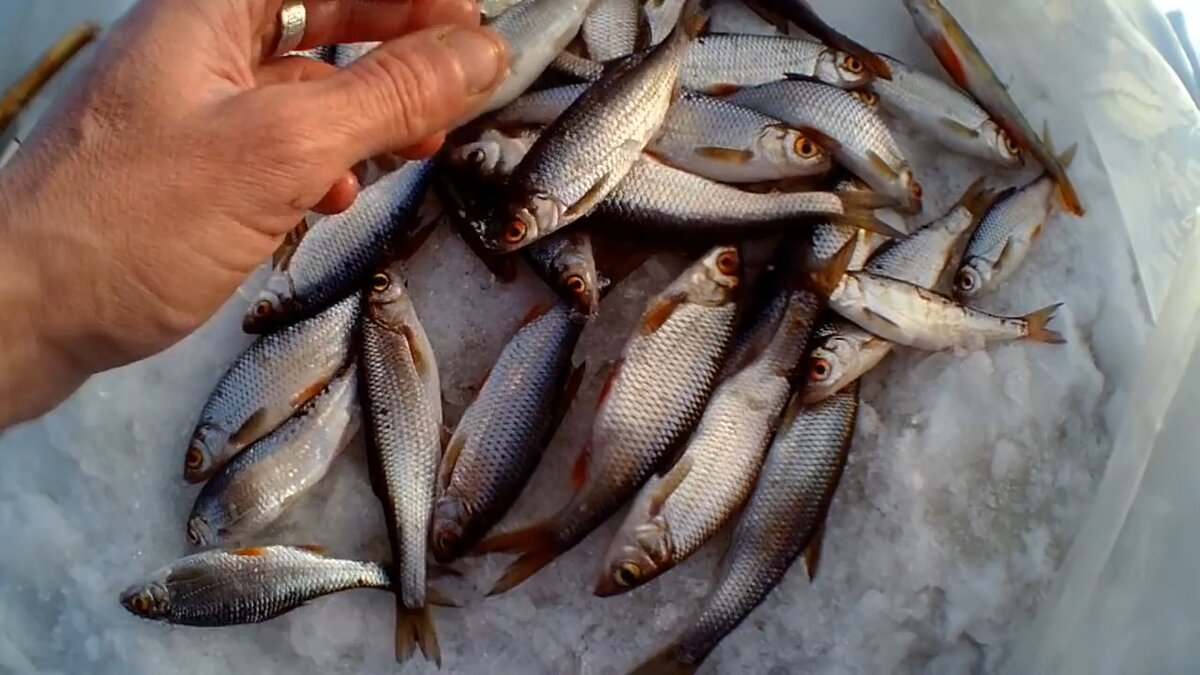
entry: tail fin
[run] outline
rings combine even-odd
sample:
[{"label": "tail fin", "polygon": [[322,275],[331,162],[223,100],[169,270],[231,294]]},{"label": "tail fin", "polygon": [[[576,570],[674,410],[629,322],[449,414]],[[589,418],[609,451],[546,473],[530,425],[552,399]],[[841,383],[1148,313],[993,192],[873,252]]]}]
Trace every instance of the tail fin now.
[{"label": "tail fin", "polygon": [[488,596],[498,595],[514,588],[551,562],[563,552],[563,548],[554,537],[550,524],[546,522],[516,531],[495,535],[484,540],[475,547],[473,554],[483,554],[496,552],[519,553],[520,557],[510,565],[488,593]]},{"label": "tail fin", "polygon": [[893,204],[892,200],[883,194],[867,191],[835,192],[843,204],[843,214],[831,216],[831,221],[878,233],[887,237],[896,239],[902,238],[906,235],[884,222],[875,216],[874,210]]},{"label": "tail fin", "polygon": [[1052,344],[1063,344],[1067,341],[1061,334],[1048,328],[1048,324],[1054,318],[1057,311],[1063,304],[1059,303],[1041,309],[1023,317],[1027,324],[1027,340]]},{"label": "tail fin", "polygon": [[852,238],[820,268],[811,270],[809,276],[809,286],[817,293],[824,298],[829,297],[839,286],[853,257],[857,243],[857,238]]},{"label": "tail fin", "polygon": [[691,675],[697,671],[700,664],[691,664],[682,662],[677,655],[678,649],[677,645],[671,644],[632,670],[629,675]]},{"label": "tail fin", "polygon": [[396,594],[397,610],[395,645],[396,661],[402,663],[411,658],[415,650],[419,646],[426,659],[432,661],[440,668],[441,664],[441,652],[429,606],[413,609],[407,608],[403,603],[401,596]]},{"label": "tail fin", "polygon": [[1073,162],[1077,153],[1078,145],[1073,145],[1060,155],[1056,153],[1047,120],[1043,125],[1043,140],[1046,150],[1050,156],[1055,158],[1057,167],[1043,167],[1053,175],[1058,186],[1057,201],[1062,209],[1077,216],[1085,215],[1085,210],[1077,193],[1066,172],[1069,167]]}]

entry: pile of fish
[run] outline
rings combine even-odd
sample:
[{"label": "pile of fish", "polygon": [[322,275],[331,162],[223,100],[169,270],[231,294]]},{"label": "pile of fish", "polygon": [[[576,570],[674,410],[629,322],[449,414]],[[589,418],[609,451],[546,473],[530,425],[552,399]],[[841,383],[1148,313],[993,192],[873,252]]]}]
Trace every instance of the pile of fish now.
[{"label": "pile of fish", "polygon": [[[1049,326],[1055,306],[1020,317],[992,316],[967,304],[1014,275],[1056,205],[1079,216],[1084,212],[1065,172],[1073,151],[1058,159],[1025,120],[962,29],[935,0],[904,0],[919,29],[958,86],[867,50],[820,21],[803,0],[758,0],[753,8],[820,38],[705,33],[707,9],[699,0],[525,0],[501,11],[484,3],[488,23],[512,45],[511,73],[486,109],[455,131],[441,156],[374,173],[351,209],[298,229],[276,256],[272,273],[245,317],[244,329],[260,336],[228,370],[204,407],[183,461],[186,481],[203,484],[185,528],[191,544],[206,549],[167,566],[123,594],[120,601],[136,615],[178,624],[220,626],[268,620],[322,595],[352,588],[378,588],[396,596],[396,656],[441,659],[430,605],[454,605],[429,586],[430,574],[466,555],[515,554],[490,594],[509,592],[630,505],[598,571],[594,594],[605,598],[650,582],[697,551],[727,524],[735,523],[730,547],[704,608],[635,673],[690,673],[757,607],[802,553],[810,576],[816,572],[824,519],[850,452],[859,403],[858,380],[898,345],[919,350],[966,350],[1001,341],[1063,342]],[[435,202],[501,280],[523,258],[559,295],[558,303],[530,314],[506,345],[451,434],[444,432],[439,367],[405,284],[405,262],[429,230],[425,201]],[[573,496],[552,517],[523,529],[494,531],[533,473],[584,376],[572,355],[608,292],[655,250],[689,252],[694,262],[650,301],[601,390],[588,440],[572,469]],[[385,564],[338,560],[313,547],[232,546],[253,538],[319,482],[362,425],[373,488],[383,509],[392,554]],[[921,182],[888,127],[898,117],[949,150],[990,161],[998,176],[976,181],[949,212],[908,233],[892,224],[923,211]],[[1034,161],[1045,173],[1018,189],[996,190],[985,183]],[[372,45],[338,45],[307,54],[342,66],[370,50]],[[754,246],[772,253],[764,270],[748,263]]]}]

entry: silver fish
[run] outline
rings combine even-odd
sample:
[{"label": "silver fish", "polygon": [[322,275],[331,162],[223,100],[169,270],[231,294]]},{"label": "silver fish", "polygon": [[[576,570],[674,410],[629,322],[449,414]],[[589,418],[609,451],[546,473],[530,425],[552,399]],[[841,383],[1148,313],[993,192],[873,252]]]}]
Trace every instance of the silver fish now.
[{"label": "silver fish", "polygon": [[980,158],[1007,168],[1019,168],[1023,162],[1021,149],[1001,126],[967,94],[960,89],[891,57],[883,56],[891,68],[893,79],[874,82],[872,88],[888,112],[902,118],[946,147],[960,153]]},{"label": "silver fish", "polygon": [[577,35],[594,0],[526,0],[488,21],[487,25],[498,32],[507,42],[510,60],[507,73],[503,82],[485,106],[475,113],[480,114],[504,107],[525,92]]},{"label": "silver fish", "polygon": [[402,235],[421,202],[433,172],[432,161],[410,162],[361,191],[352,208],[341,214],[323,218],[308,231],[288,260],[272,272],[243,322],[244,329],[251,333],[267,332],[314,315],[357,291],[358,285],[369,274],[387,247]]},{"label": "silver fish", "polygon": [[699,38],[689,51],[680,78],[680,83],[684,88],[714,95],[724,95],[739,89],[787,79],[791,76],[811,77],[834,86],[850,89],[866,86],[873,78],[857,57],[830,48],[819,42],[782,36],[735,34],[713,34]]},{"label": "silver fish", "polygon": [[641,9],[641,0],[597,0],[583,23],[581,33],[591,59],[601,62],[605,62],[632,54],[635,50],[638,37]]},{"label": "silver fish", "polygon": [[436,475],[441,458],[442,401],[437,363],[402,277],[403,262],[395,261],[382,265],[373,276],[366,295],[361,332],[361,359],[370,443],[368,455],[374,484],[383,507],[393,559],[396,565],[396,657],[400,662],[410,657],[418,644],[427,658],[440,663],[440,650],[426,595],[426,555]]},{"label": "silver fish", "polygon": [[591,317],[598,313],[601,283],[597,270],[590,234],[583,228],[573,228],[569,230],[542,240],[523,250],[526,259],[537,274],[577,312],[585,317]]},{"label": "silver fish", "polygon": [[228,369],[205,404],[185,455],[184,476],[189,483],[203,482],[241,450],[274,430],[324,388],[349,359],[360,306],[359,298],[353,295],[314,317],[257,339]]},{"label": "silver fish", "polygon": [[853,55],[879,78],[890,78],[891,74],[887,64],[878,55],[837,30],[820,17],[807,0],[746,0],[746,4],[782,31],[787,32],[786,22],[790,21],[825,44],[839,50]]},{"label": "silver fish", "polygon": [[181,559],[148,575],[145,581],[128,587],[120,596],[119,601],[131,613],[143,618],[179,625],[214,627],[262,622],[286,613],[324,595],[359,588],[386,589],[392,584],[388,570],[377,563],[327,558],[320,547],[267,546],[261,547],[205,551]]},{"label": "silver fish", "polygon": [[528,320],[507,344],[471,405],[467,408],[450,441],[440,469],[431,538],[432,552],[439,562],[448,562],[466,553],[508,511],[536,467],[564,409],[575,394],[583,369],[572,369],[572,355],[587,321],[562,301],[545,312]]},{"label": "silver fish", "polygon": [[237,540],[258,532],[274,521],[299,498],[323,478],[334,461],[357,431],[360,423],[357,392],[358,382],[355,365],[351,365],[318,395],[278,429],[239,453],[204,486],[196,500],[187,524],[187,537],[196,546],[210,546]]},{"label": "silver fish", "polygon": [[516,250],[589,214],[613,189],[629,171],[658,130],[674,97],[679,69],[700,19],[689,14],[673,37],[657,47],[630,57],[597,81],[542,134],[509,180],[508,221],[499,223],[492,239],[502,252]]},{"label": "silver fish", "polygon": [[[609,547],[595,589],[596,596],[605,597],[625,592],[652,580],[692,555],[733,518],[751,493],[767,449],[793,387],[793,377],[804,356],[805,347],[824,302],[816,293],[794,283],[782,293],[785,309],[780,323],[751,361],[717,388],[683,453],[667,473],[652,477],[643,487]],[[845,267],[853,250],[846,246],[835,266]]]},{"label": "silver fish", "polygon": [[493,129],[485,129],[477,140],[454,147],[447,154],[447,161],[453,166],[467,171],[479,178],[491,181],[498,181],[510,176],[540,134],[540,130],[530,130],[508,133]]},{"label": "silver fish", "polygon": [[816,541],[845,466],[857,418],[858,388],[854,386],[815,407],[803,407],[796,396],[791,401],[781,426],[769,450],[753,492],[737,524],[717,582],[699,615],[689,620],[686,629],[670,645],[632,671],[632,675],[653,675],[694,673],[717,645],[754,611],[782,579],[795,560]]},{"label": "silver fish", "polygon": [[960,305],[951,299],[910,283],[865,272],[851,272],[830,296],[830,307],[839,314],[867,330],[894,343],[928,351],[938,351],[955,348],[979,348],[990,342],[1018,340],[1026,340],[1056,344],[1064,342],[1063,336],[1047,327],[1060,305],[1047,307],[1022,317],[1005,317],[993,315]]},{"label": "silver fish", "polygon": [[846,91],[824,84],[805,81],[781,81],[741,90],[727,97],[729,102],[758,111],[804,130],[809,135],[818,134],[817,139],[833,154],[834,159],[865,181],[876,191],[891,197],[901,209],[915,214],[921,210],[922,189],[908,161],[878,114]]},{"label": "silver fish", "polygon": [[336,45],[333,50],[331,63],[340,68],[345,68],[375,49],[382,43],[379,42],[362,42],[358,43],[349,43]]},{"label": "silver fish", "polygon": [[636,492],[667,453],[683,440],[702,414],[733,332],[737,311],[734,290],[741,280],[741,266],[736,247],[721,246],[710,251],[653,300],[604,387],[588,445],[577,462],[572,476],[576,492],[570,503],[550,519],[521,530],[495,535],[480,543],[477,552],[512,552],[521,554],[492,589],[491,595],[509,590],[570,549],[611,516]]},{"label": "silver fish", "polygon": [[[1011,276],[1024,260],[1042,231],[1047,220],[1056,207],[1062,208],[1061,195],[1051,175],[1044,175],[1018,190],[1007,192],[983,218],[968,244],[964,260],[955,277],[954,286],[955,295],[962,301],[970,300],[996,288]],[[1071,148],[1058,160],[1064,168],[1070,168],[1076,149]]]}]

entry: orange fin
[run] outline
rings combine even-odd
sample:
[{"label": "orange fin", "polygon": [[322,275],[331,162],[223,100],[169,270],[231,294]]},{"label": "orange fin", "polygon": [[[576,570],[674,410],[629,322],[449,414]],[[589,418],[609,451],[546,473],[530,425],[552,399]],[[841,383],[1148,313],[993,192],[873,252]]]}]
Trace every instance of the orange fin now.
[{"label": "orange fin", "polygon": [[406,325],[402,327],[402,332],[404,336],[415,368],[418,373],[426,373],[431,368],[436,368],[432,356],[424,352],[421,342],[413,329]]},{"label": "orange fin", "polygon": [[587,191],[580,200],[570,206],[564,213],[564,219],[571,220],[591,212],[600,202],[608,190],[612,178],[611,174],[606,174],[593,184]]},{"label": "orange fin", "polygon": [[521,320],[520,326],[525,326],[535,321],[546,313],[551,307],[551,305],[545,304],[532,306]]},{"label": "orange fin", "polygon": [[648,507],[648,513],[651,518],[658,515],[666,501],[685,479],[692,467],[692,460],[685,455],[670,470],[655,488]]},{"label": "orange fin", "polygon": [[745,165],[752,161],[755,157],[755,153],[749,150],[714,146],[702,146],[695,148],[694,153],[699,156],[711,160],[730,164]]},{"label": "orange fin", "polygon": [[877,217],[873,212],[883,204],[889,204],[893,203],[891,199],[879,193],[855,190],[835,193],[842,202],[843,213],[829,218],[836,223],[874,232],[889,238],[896,239],[904,238],[905,234],[897,230]]},{"label": "orange fin", "polygon": [[232,555],[248,557],[259,557],[264,556],[268,553],[265,547],[244,547],[231,550],[228,552]]},{"label": "orange fin", "polygon": [[866,157],[868,161],[876,171],[885,176],[890,181],[895,181],[900,179],[900,174],[883,159],[879,154],[874,151],[866,151]]},{"label": "orange fin", "polygon": [[590,463],[590,445],[585,445],[577,456],[572,468],[570,483],[574,492],[578,493],[586,485]]},{"label": "orange fin", "polygon": [[853,238],[848,241],[819,269],[809,271],[809,285],[812,290],[823,297],[829,297],[841,283],[852,259],[857,245],[857,240]]},{"label": "orange fin", "polygon": [[602,386],[597,403],[598,408],[603,404],[611,392],[620,370],[621,362],[617,361],[613,365],[608,374]]},{"label": "orange fin", "polygon": [[267,414],[266,408],[260,408],[254,412],[230,439],[229,444],[239,450],[260,439],[273,430],[266,424]]},{"label": "orange fin", "polygon": [[434,662],[440,669],[441,657],[435,626],[428,606],[414,609],[405,607],[399,595],[397,595],[397,613],[395,639],[395,653],[397,662],[403,663],[411,658],[418,646],[427,659]]},{"label": "orange fin", "polygon": [[289,402],[290,406],[294,409],[298,409],[314,398],[326,388],[330,382],[327,378],[313,382],[295,394]]},{"label": "orange fin", "polygon": [[504,593],[523,582],[555,559],[560,553],[557,547],[547,545],[521,555],[516,561],[509,566],[505,572],[488,593],[489,597]]},{"label": "orange fin", "polygon": [[668,321],[676,309],[686,300],[686,296],[681,293],[660,298],[653,302],[644,313],[639,328],[641,335],[649,335],[654,333]]},{"label": "orange fin", "polygon": [[715,83],[705,87],[701,90],[703,94],[716,97],[723,96],[735,93],[741,90],[742,86],[732,83]]},{"label": "orange fin", "polygon": [[321,556],[327,556],[327,550],[323,545],[307,544],[298,546],[296,547]]},{"label": "orange fin", "polygon": [[557,402],[554,416],[550,425],[547,430],[547,437],[543,445],[547,444],[562,422],[576,397],[585,375],[588,363],[584,361],[572,370],[565,383]]},{"label": "orange fin", "polygon": [[938,36],[928,42],[930,46],[945,70],[958,85],[965,90],[970,90],[969,76],[964,65],[955,51],[953,45],[943,36]]},{"label": "orange fin", "polygon": [[814,580],[818,569],[820,558],[823,548],[823,541],[825,533],[825,522],[823,521],[818,527],[811,540],[808,546],[804,551],[804,564],[806,573],[809,578],[810,582]]},{"label": "orange fin", "polygon": [[[431,587],[426,589],[426,603],[428,605],[446,608],[460,608],[463,606],[437,589]],[[462,575],[455,570],[449,570],[460,576]]]},{"label": "orange fin", "polygon": [[538,524],[510,532],[493,535],[478,543],[472,550],[472,555],[482,555],[492,553],[525,553],[541,547],[543,541],[549,541],[552,536],[550,522],[543,522]]},{"label": "orange fin", "polygon": [[1054,318],[1057,311],[1063,304],[1059,303],[1041,309],[1023,317],[1027,324],[1027,340],[1052,344],[1063,344],[1067,341],[1061,334],[1048,328],[1049,322]]}]

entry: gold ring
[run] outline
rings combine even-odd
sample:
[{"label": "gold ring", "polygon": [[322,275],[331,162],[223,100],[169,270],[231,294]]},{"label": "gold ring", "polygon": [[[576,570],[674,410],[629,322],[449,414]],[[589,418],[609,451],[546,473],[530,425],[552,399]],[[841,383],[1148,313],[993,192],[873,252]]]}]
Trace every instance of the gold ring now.
[{"label": "gold ring", "polygon": [[295,50],[302,42],[306,28],[307,18],[306,9],[303,0],[284,0],[279,16],[280,22],[280,38],[275,51],[275,56],[282,56]]}]

